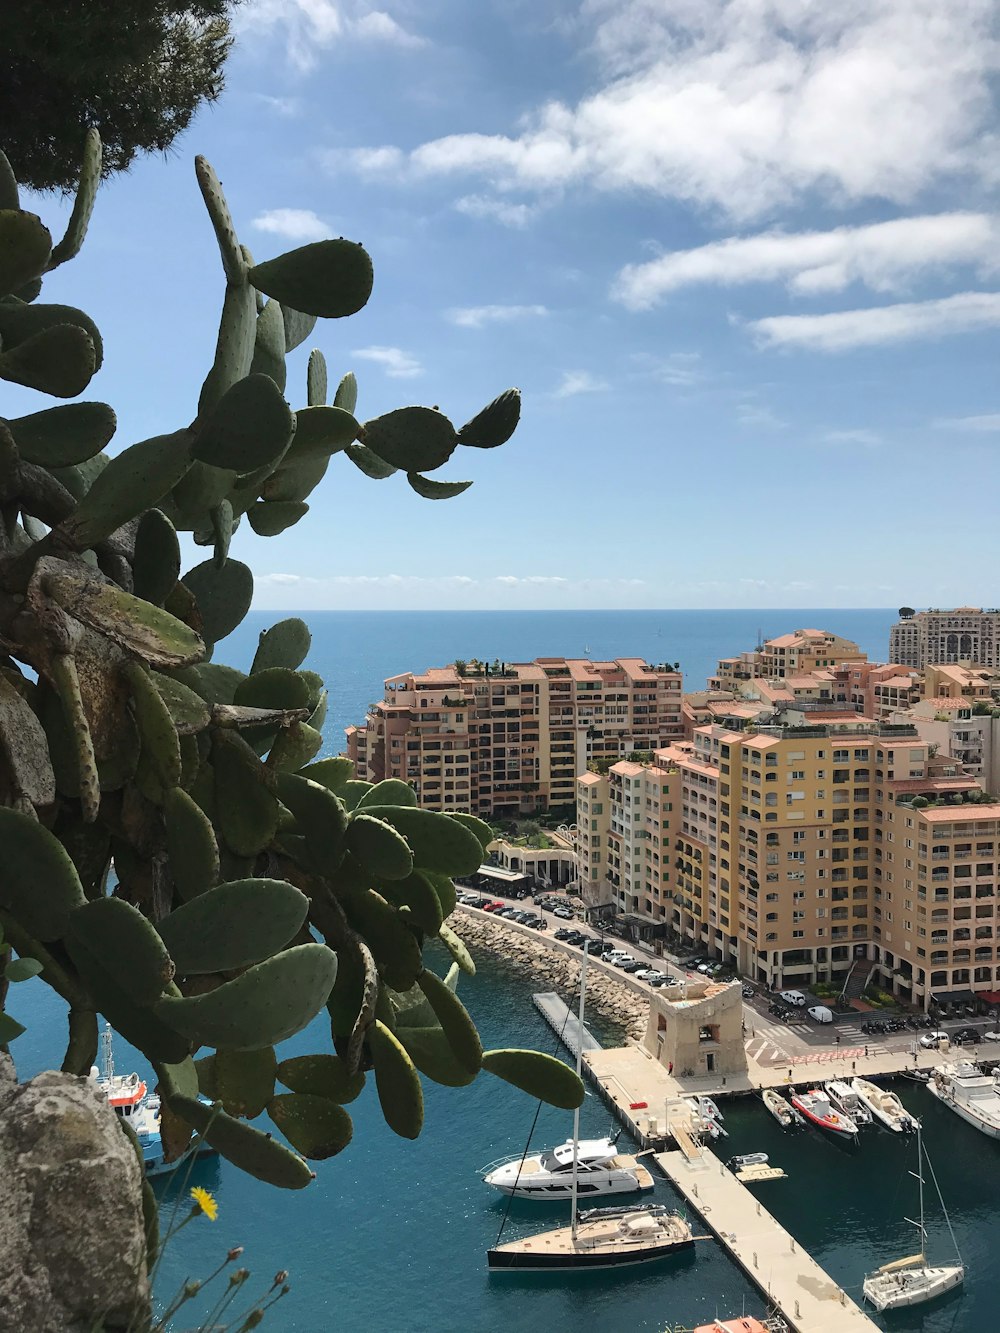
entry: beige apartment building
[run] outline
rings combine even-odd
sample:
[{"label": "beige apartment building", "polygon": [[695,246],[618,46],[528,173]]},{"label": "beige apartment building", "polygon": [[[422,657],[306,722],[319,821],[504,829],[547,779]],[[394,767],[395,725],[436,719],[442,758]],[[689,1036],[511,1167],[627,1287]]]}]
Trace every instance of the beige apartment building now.
[{"label": "beige apartment building", "polygon": [[603,892],[619,913],[666,925],[690,946],[730,962],[756,982],[780,988],[822,981],[843,984],[852,971],[922,1006],[1000,987],[992,921],[1000,805],[970,803],[983,796],[979,782],[905,724],[893,726],[845,711],[819,722],[797,725],[756,725],[740,732],[715,724],[695,729],[694,740],[657,751],[653,765],[614,764],[591,811],[590,844],[597,838],[603,859],[588,862],[594,901]]},{"label": "beige apartment building", "polygon": [[900,619],[890,630],[890,657],[892,661],[920,670],[928,664],[970,662],[993,668],[1000,667],[1000,610],[971,607],[961,607],[950,610],[930,609]]},{"label": "beige apartment building", "polygon": [[800,629],[765,641],[754,650],[718,660],[716,676],[709,681],[710,687],[725,689],[730,688],[736,683],[756,679],[779,680],[792,676],[803,676],[820,669],[833,667],[839,663],[867,661],[867,656],[855,642],[831,632],[815,629]]},{"label": "beige apartment building", "polygon": [[571,806],[577,800],[576,779],[592,765],[605,766],[634,752],[650,752],[683,735],[681,673],[634,658],[596,663],[585,659],[540,658],[528,663],[502,663],[491,669],[470,662],[386,679],[384,699],[370,705],[364,724],[346,730],[348,752],[360,779],[399,778],[413,785],[422,806],[434,810],[468,810],[486,817],[507,817]]}]

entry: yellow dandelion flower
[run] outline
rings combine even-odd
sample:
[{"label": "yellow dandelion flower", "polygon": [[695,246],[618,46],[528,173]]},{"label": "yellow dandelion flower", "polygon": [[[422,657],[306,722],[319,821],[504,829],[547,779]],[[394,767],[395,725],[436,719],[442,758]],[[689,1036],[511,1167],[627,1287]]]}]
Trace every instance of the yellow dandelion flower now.
[{"label": "yellow dandelion flower", "polygon": [[218,1204],[210,1192],[201,1187],[193,1187],[190,1191],[190,1195],[198,1209],[207,1217],[213,1221],[217,1219],[218,1211]]}]

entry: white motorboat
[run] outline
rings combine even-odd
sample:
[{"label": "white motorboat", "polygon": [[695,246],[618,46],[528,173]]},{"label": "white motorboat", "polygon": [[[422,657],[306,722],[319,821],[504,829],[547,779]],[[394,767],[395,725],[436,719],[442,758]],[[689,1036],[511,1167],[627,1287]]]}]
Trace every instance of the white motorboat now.
[{"label": "white motorboat", "polygon": [[[571,1198],[574,1157],[574,1144],[571,1140],[550,1151],[491,1164],[483,1170],[483,1178],[486,1184],[511,1197],[549,1202]],[[577,1156],[578,1194],[594,1196],[634,1193],[654,1189],[652,1175],[631,1156],[618,1153],[615,1140],[606,1138],[579,1141]]]},{"label": "white motorboat", "polygon": [[840,1112],[833,1107],[827,1095],[818,1088],[792,1094],[792,1104],[809,1122],[829,1131],[839,1138],[857,1138],[858,1127],[851,1117]]},{"label": "white motorboat", "polygon": [[729,1137],[723,1125],[723,1116],[714,1100],[706,1096],[693,1095],[684,1100],[692,1113],[692,1126],[695,1132],[712,1138]]},{"label": "white motorboat", "polygon": [[773,1089],[763,1089],[762,1096],[765,1107],[783,1128],[792,1128],[801,1126],[806,1122],[800,1112],[790,1105],[788,1101]]},{"label": "white motorboat", "polygon": [[872,1112],[861,1099],[857,1093],[848,1083],[841,1080],[832,1080],[823,1085],[826,1093],[835,1109],[848,1116],[859,1126],[871,1124],[873,1120]]},{"label": "white motorboat", "polygon": [[[865,1278],[863,1288],[865,1297],[879,1311],[902,1308],[924,1303],[957,1288],[963,1283],[965,1272],[951,1226],[932,1167],[923,1147],[919,1121],[916,1128],[918,1149],[917,1170],[914,1174],[919,1186],[919,1221],[912,1223],[918,1228],[920,1253],[887,1263]],[[925,1162],[931,1174],[949,1229],[959,1262],[952,1265],[932,1265],[927,1262],[923,1169]]]},{"label": "white motorboat", "polygon": [[912,1132],[916,1127],[917,1122],[905,1109],[896,1094],[862,1078],[854,1078],[849,1085],[877,1121],[893,1132]]},{"label": "white motorboat", "polygon": [[995,1138],[1000,1138],[1000,1090],[992,1077],[984,1074],[971,1061],[964,1060],[936,1067],[927,1086],[929,1091],[964,1120],[986,1135]]},{"label": "white motorboat", "polygon": [[726,1166],[734,1172],[751,1166],[766,1165],[769,1161],[768,1154],[761,1152],[754,1152],[745,1154],[735,1155],[726,1162]]}]

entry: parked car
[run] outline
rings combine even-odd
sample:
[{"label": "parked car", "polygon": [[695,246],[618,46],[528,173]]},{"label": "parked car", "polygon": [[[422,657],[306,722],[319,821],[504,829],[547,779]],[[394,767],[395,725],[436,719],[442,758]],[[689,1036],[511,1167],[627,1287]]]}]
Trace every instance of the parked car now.
[{"label": "parked car", "polygon": [[563,941],[567,940],[575,933],[567,927],[559,927],[554,933],[553,939]]},{"label": "parked car", "polygon": [[632,959],[619,965],[623,971],[633,975],[645,967],[641,960]]},{"label": "parked car", "polygon": [[495,900],[484,903],[483,910],[491,912],[495,912],[501,910],[506,906],[504,902],[500,900]]},{"label": "parked car", "polygon": [[678,978],[672,975],[666,975],[662,982],[653,984],[659,984],[667,987],[676,986],[681,984]]},{"label": "parked car", "polygon": [[828,1024],[833,1022],[833,1014],[831,1010],[825,1006],[820,1005],[807,1008],[807,1014],[811,1019],[820,1024]]},{"label": "parked car", "polygon": [[957,1044],[973,1044],[978,1043],[981,1039],[981,1032],[977,1029],[973,1027],[964,1027],[952,1034],[952,1041]]},{"label": "parked car", "polygon": [[1000,1030],[993,1030],[984,1032],[984,1040],[988,1042],[1000,1042]]},{"label": "parked car", "polygon": [[632,956],[627,955],[617,957],[609,956],[615,967],[623,970],[633,963],[638,962]]},{"label": "parked car", "polygon": [[626,951],[614,947],[605,954],[605,960],[614,963],[620,960],[630,959],[633,956]]},{"label": "parked car", "polygon": [[638,979],[643,980],[650,984],[663,984],[669,975],[657,969],[644,968],[634,974]]},{"label": "parked car", "polygon": [[561,919],[570,920],[574,918],[574,913],[569,908],[563,907],[558,907],[553,910],[553,915]]},{"label": "parked car", "polygon": [[697,968],[707,960],[703,956],[699,955],[688,959],[681,965],[687,969],[693,969]]},{"label": "parked car", "polygon": [[930,1049],[936,1049],[942,1041],[949,1041],[949,1033],[943,1031],[929,1031],[921,1034],[918,1039],[920,1045],[925,1048]]},{"label": "parked car", "polygon": [[794,1007],[806,1007],[806,998],[803,992],[796,990],[780,991],[780,997],[785,1003]]}]

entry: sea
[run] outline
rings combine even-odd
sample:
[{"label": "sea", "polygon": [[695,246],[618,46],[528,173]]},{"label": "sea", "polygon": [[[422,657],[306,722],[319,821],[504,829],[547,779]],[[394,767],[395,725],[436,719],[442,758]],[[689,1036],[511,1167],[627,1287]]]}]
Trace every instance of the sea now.
[{"label": "sea", "polygon": [[[219,1158],[205,1159],[156,1183],[163,1228],[186,1214],[190,1186],[207,1188],[218,1202],[218,1220],[198,1216],[169,1242],[156,1269],[155,1290],[161,1310],[184,1281],[205,1279],[235,1245],[252,1276],[219,1328],[270,1288],[276,1271],[288,1270],[291,1291],[268,1314],[262,1327],[299,1333],[578,1333],[656,1333],[743,1313],[763,1315],[767,1300],[711,1238],[699,1240],[693,1251],[631,1274],[533,1278],[487,1274],[485,1253],[503,1226],[505,1239],[564,1222],[567,1205],[510,1204],[490,1192],[479,1177],[484,1165],[525,1150],[537,1107],[525,1095],[484,1073],[467,1089],[425,1086],[426,1126],[415,1143],[397,1138],[382,1122],[373,1085],[349,1108],[355,1119],[354,1140],[340,1156],[315,1165],[317,1178],[305,1191],[285,1192],[251,1179]],[[307,664],[327,678],[332,703],[325,733],[328,754],[342,749],[344,725],[362,720],[368,702],[380,697],[383,677],[473,656],[511,661],[557,655],[680,661],[688,688],[699,688],[719,657],[740,652],[766,637],[804,626],[830,629],[857,641],[874,659],[885,659],[894,610],[309,613],[314,644]],[[720,1155],[764,1150],[789,1178],[755,1187],[761,1202],[856,1300],[866,1271],[915,1250],[914,1143],[870,1127],[853,1154],[811,1129],[786,1136],[753,1097],[724,1104],[728,1137],[717,1145]],[[914,1084],[899,1083],[902,1100],[925,1124],[925,1141],[968,1273],[965,1289],[929,1307],[872,1320],[899,1333],[969,1333],[1000,1328],[1000,1253],[994,1241],[1000,1216],[1000,1145],[980,1135]],[[531,983],[512,974],[499,959],[481,958],[476,977],[461,979],[460,991],[487,1045],[555,1050],[555,1038],[531,1004]],[[46,986],[34,979],[11,989],[10,1009],[28,1029],[11,1047],[21,1079],[60,1063],[65,1036],[65,1007]],[[217,659],[248,666],[260,631],[281,616],[255,611],[217,652]],[[933,1190],[928,1195],[928,1253],[946,1263],[955,1250]],[[543,1107],[530,1146],[553,1146],[570,1136],[571,1116]],[[199,1328],[208,1317],[224,1273],[170,1323],[175,1333]],[[329,1032],[320,1018],[282,1048],[285,1055],[329,1051]],[[599,1135],[611,1128],[608,1111],[594,1094],[581,1110],[584,1135]],[[148,1073],[140,1055],[117,1040],[117,1071]],[[622,1034],[596,1019],[591,1026],[605,1045],[620,1042]],[[684,1206],[664,1180],[655,1197],[672,1206]],[[769,1255],[760,1255],[759,1272],[766,1288]]]}]

